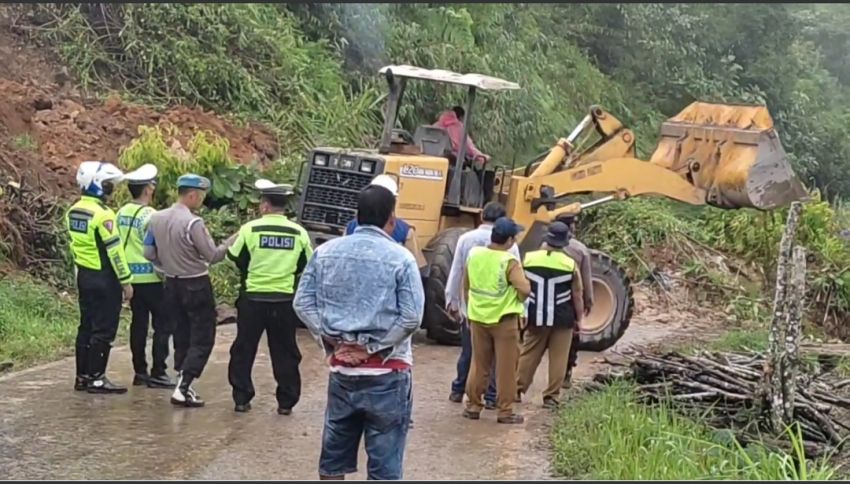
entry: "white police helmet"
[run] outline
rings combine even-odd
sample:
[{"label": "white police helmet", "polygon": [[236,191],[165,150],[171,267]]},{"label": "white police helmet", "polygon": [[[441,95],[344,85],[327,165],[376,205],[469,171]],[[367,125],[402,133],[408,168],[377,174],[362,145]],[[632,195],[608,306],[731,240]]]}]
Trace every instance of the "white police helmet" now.
[{"label": "white police helmet", "polygon": [[398,185],[395,179],[388,175],[384,174],[380,174],[375,177],[369,184],[383,187],[389,190],[394,196],[398,197]]},{"label": "white police helmet", "polygon": [[110,163],[95,161],[83,161],[77,169],[76,181],[81,190],[86,194],[98,197],[109,194],[113,186],[109,186],[105,191],[104,184],[113,185],[119,183],[123,180],[123,172],[114,165]]}]

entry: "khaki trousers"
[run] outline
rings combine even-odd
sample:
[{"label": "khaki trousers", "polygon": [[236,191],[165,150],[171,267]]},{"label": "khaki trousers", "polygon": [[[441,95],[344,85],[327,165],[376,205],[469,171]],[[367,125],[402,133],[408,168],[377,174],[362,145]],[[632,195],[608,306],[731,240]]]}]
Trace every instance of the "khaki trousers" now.
[{"label": "khaki trousers", "polygon": [[533,381],[534,375],[541,361],[544,352],[548,350],[549,367],[548,372],[548,383],[542,397],[557,399],[566,375],[569,354],[572,341],[573,329],[560,327],[546,327],[528,326],[525,332],[520,352],[517,385],[517,390],[525,394]]},{"label": "khaki trousers", "polygon": [[467,411],[479,413],[483,408],[482,396],[486,391],[489,379],[489,373],[495,357],[496,387],[497,392],[496,403],[499,417],[510,417],[513,413],[514,399],[516,395],[516,375],[519,352],[519,319],[517,314],[504,315],[498,324],[486,324],[470,321],[470,327],[472,347],[472,362],[466,386],[467,401]]}]

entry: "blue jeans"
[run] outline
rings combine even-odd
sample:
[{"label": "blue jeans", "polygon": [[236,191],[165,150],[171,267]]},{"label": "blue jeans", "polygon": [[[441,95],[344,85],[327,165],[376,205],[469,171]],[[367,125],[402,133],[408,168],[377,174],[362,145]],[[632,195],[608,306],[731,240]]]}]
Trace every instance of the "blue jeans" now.
[{"label": "blue jeans", "polygon": [[[472,355],[472,349],[470,332],[468,320],[464,319],[461,324],[461,352],[457,361],[457,374],[456,378],[451,385],[451,392],[454,394],[464,394],[468,375],[470,370]],[[495,376],[495,362],[490,372],[490,382],[484,397],[485,402],[489,404],[495,404],[496,397]]]},{"label": "blue jeans", "polygon": [[364,437],[366,452],[368,456],[367,473],[369,480],[401,480],[403,475],[403,459],[412,406],[411,392],[412,386],[411,374],[408,370],[376,376],[349,376],[336,373],[329,374],[328,397],[319,466],[319,475],[325,477],[337,477],[357,472],[357,459],[361,436]]}]

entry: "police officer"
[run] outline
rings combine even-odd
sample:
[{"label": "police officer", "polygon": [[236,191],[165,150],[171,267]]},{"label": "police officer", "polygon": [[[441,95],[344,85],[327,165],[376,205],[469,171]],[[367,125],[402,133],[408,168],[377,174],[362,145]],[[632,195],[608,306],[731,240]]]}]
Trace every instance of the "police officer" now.
[{"label": "police officer", "polygon": [[[161,276],[156,272],[151,262],[143,257],[143,243],[150,217],[157,211],[150,206],[156,187],[157,168],[151,164],[146,164],[125,176],[133,201],[124,205],[118,212],[118,225],[129,266],[133,276],[133,297],[130,304],[132,315],[130,330],[130,346],[135,374],[132,385],[146,385],[151,388],[174,388],[175,384],[166,374],[166,361],[169,351],[169,341],[173,330],[167,325],[169,321],[162,312],[163,286]],[[153,358],[151,372],[148,376],[146,356],[146,343],[149,324],[152,320],[153,329],[152,352]]]},{"label": "police officer", "polygon": [[80,321],[76,341],[76,371],[75,390],[93,393],[126,393],[126,387],[114,384],[105,376],[110,350],[118,329],[122,300],[122,285],[124,298],[131,299],[133,294],[131,283],[132,276],[126,260],[118,231],[115,213],[103,203],[113,191],[116,183],[122,181],[123,173],[112,164],[96,161],[84,161],[78,168],[76,179],[82,193],[82,198],[70,208],[66,215],[66,225],[70,235],[70,247],[77,272],[77,280],[80,311]]},{"label": "police officer", "polygon": [[284,212],[287,200],[293,193],[291,186],[277,184],[261,179],[255,183],[261,194],[260,211],[261,217],[242,226],[233,245],[229,248],[228,255],[242,273],[242,284],[238,303],[237,334],[230,350],[229,376],[236,412],[246,412],[251,409],[250,402],[255,394],[251,376],[252,369],[261,336],[266,331],[274,377],[277,383],[276,395],[279,415],[288,415],[300,398],[301,384],[299,369],[301,356],[296,339],[297,318],[292,306],[296,285],[296,278],[304,269],[313,252],[309,236],[301,226],[287,219]]},{"label": "police officer", "polygon": [[165,274],[164,293],[165,314],[174,324],[175,369],[179,372],[178,382],[170,400],[173,405],[189,407],[202,407],[204,402],[191,386],[192,382],[200,377],[214,347],[216,330],[216,315],[215,300],[209,276],[208,266],[222,260],[235,235],[217,247],[209,234],[202,219],[193,213],[202,207],[210,183],[207,178],[193,174],[187,174],[178,178],[178,201],[169,208],[151,215],[143,255]]}]

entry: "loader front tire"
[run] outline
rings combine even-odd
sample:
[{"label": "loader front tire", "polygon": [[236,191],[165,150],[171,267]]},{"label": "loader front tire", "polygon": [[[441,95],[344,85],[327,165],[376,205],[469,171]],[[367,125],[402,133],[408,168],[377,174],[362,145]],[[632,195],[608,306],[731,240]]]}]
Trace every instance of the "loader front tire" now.
[{"label": "loader front tire", "polygon": [[579,338],[579,351],[602,351],[611,347],[622,337],[630,323],[633,312],[634,304],[633,294],[629,277],[613,260],[610,256],[600,251],[590,250],[594,300],[594,304],[590,314],[586,316]]},{"label": "loader front tire", "polygon": [[449,318],[446,311],[445,290],[454,255],[458,240],[469,228],[451,228],[439,233],[429,242],[423,251],[430,268],[428,278],[424,280],[425,298],[425,308],[422,327],[426,330],[428,338],[444,345],[457,346],[461,344],[459,323]]}]

